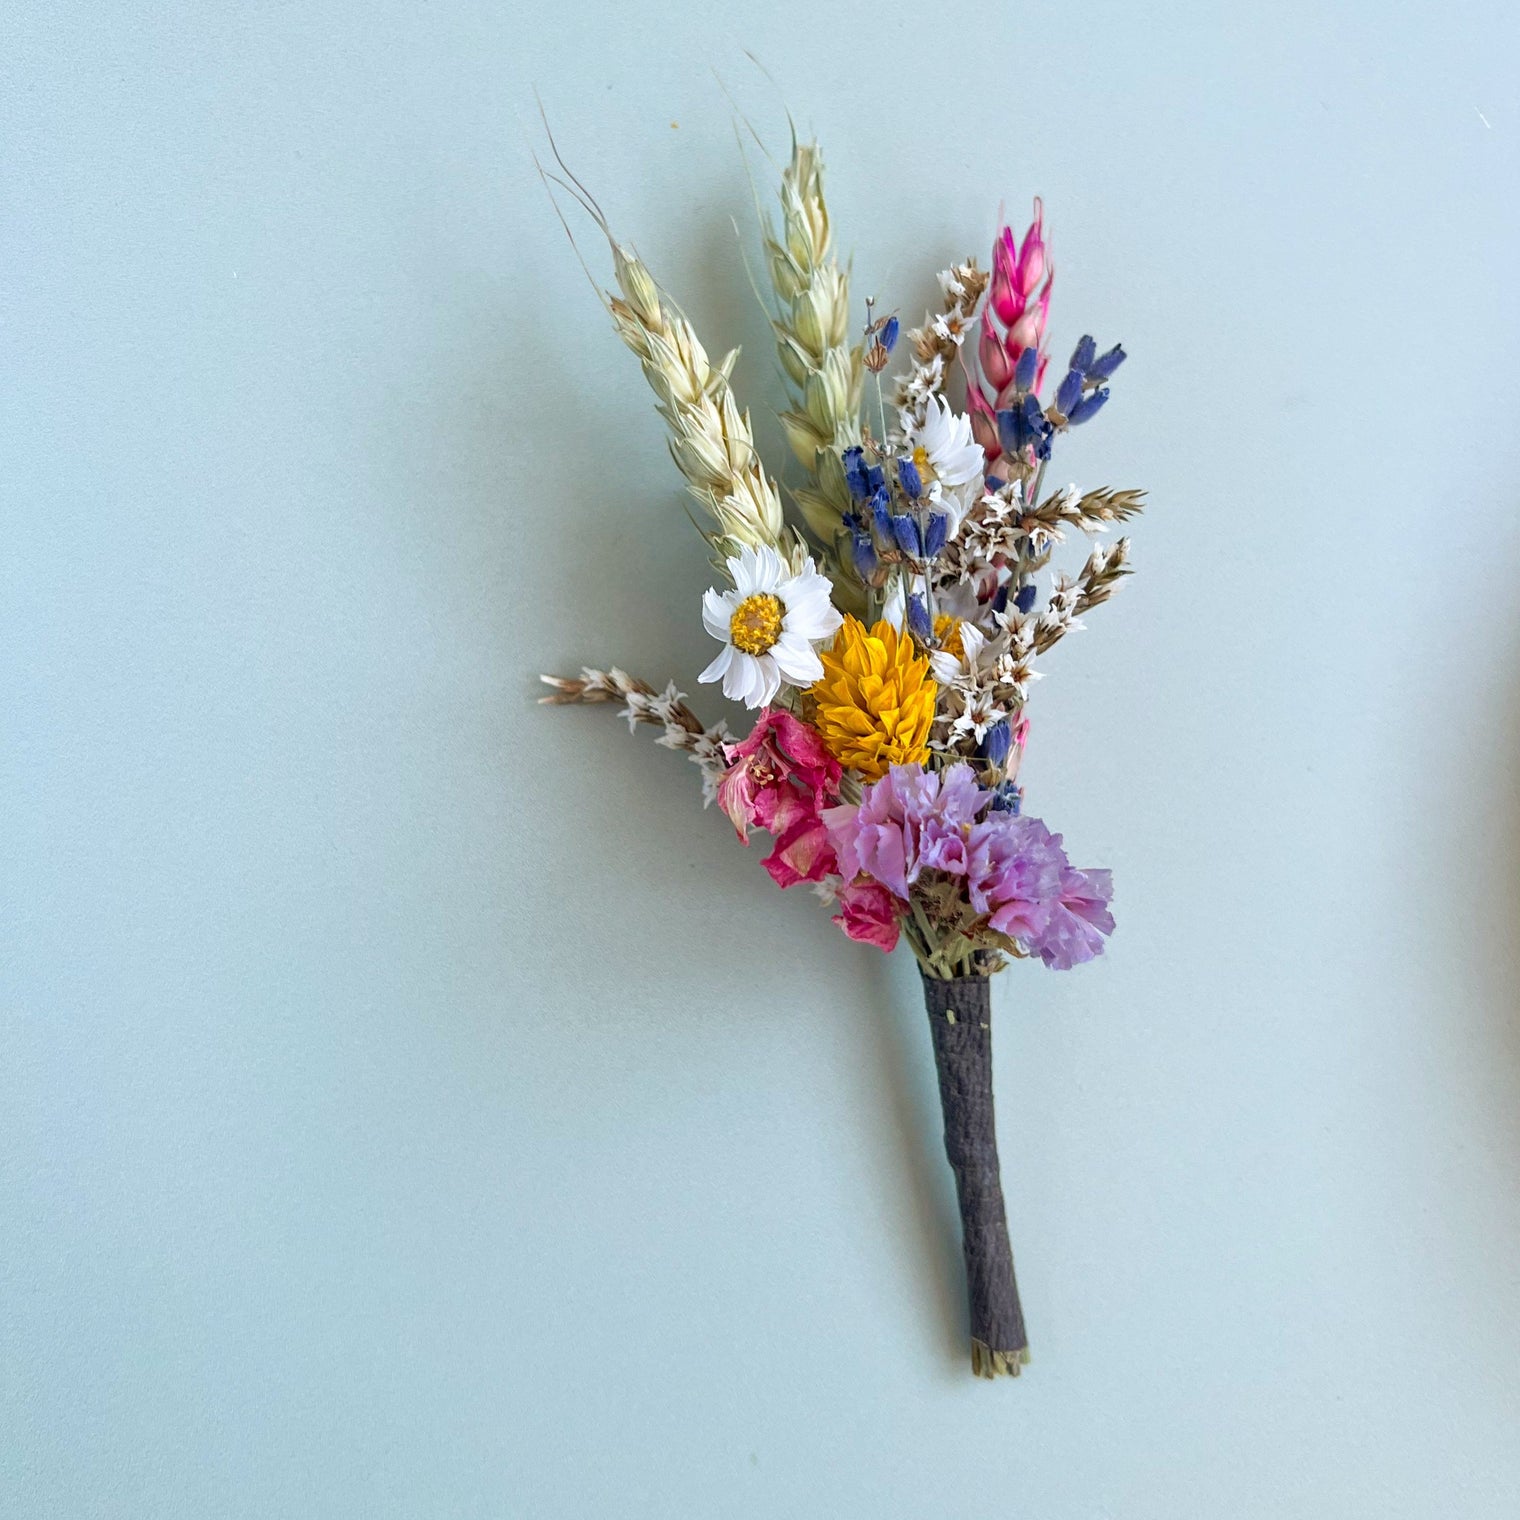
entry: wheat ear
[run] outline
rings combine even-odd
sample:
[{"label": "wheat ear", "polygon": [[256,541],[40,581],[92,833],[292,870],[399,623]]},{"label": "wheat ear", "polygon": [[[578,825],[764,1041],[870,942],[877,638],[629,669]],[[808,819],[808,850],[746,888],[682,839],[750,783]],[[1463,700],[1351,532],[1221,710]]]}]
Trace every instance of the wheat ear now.
[{"label": "wheat ear", "polygon": [[864,372],[861,347],[850,343],[849,275],[833,254],[831,226],[823,188],[823,161],[816,143],[801,143],[793,139],[791,159],[783,172],[779,194],[781,217],[779,228],[768,220],[765,231],[766,265],[779,308],[773,322],[780,362],[793,390],[794,405],[779,418],[791,447],[808,479],[791,493],[809,528],[832,553],[838,568],[835,585],[860,591],[848,552],[841,552],[841,517],[852,506],[840,457],[843,450],[861,441],[861,408]]},{"label": "wheat ear", "polygon": [[689,321],[661,294],[648,269],[629,247],[611,242],[619,294],[606,293],[607,304],[619,336],[639,360],[668,429],[671,455],[693,494],[711,516],[717,528],[706,534],[720,561],[744,546],[774,548],[790,561],[795,545],[784,523],[779,495],[759,460],[747,412],[740,411],[728,381],[739,352],[735,348],[714,366]]}]

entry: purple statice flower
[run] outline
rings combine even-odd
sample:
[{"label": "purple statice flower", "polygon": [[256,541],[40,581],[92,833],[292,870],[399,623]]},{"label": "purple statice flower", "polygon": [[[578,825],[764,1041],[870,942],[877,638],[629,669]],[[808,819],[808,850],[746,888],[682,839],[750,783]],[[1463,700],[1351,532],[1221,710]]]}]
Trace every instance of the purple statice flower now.
[{"label": "purple statice flower", "polygon": [[907,900],[910,886],[926,869],[964,876],[968,867],[967,842],[976,820],[990,799],[968,764],[957,763],[938,773],[909,765],[898,765],[866,789],[858,806],[840,806],[824,810],[823,817],[838,858],[840,875],[848,882],[863,874],[888,887],[899,898]]},{"label": "purple statice flower", "polygon": [[991,928],[1010,937],[1053,969],[1066,970],[1103,952],[1103,936],[1113,932],[1114,920],[1107,907],[1112,895],[1111,874],[1105,870],[1082,872],[1070,866],[1059,835],[1053,835],[1037,818],[995,810],[972,829],[968,841],[967,892],[974,908],[988,915]]},{"label": "purple statice flower", "polygon": [[1046,931],[1068,862],[1059,839],[1038,819],[1026,815],[997,812],[975,827],[967,841],[969,858],[967,885],[969,899],[978,912],[988,915],[992,929],[1028,946]]},{"label": "purple statice flower", "polygon": [[1050,969],[1065,970],[1094,958],[1103,951],[1103,937],[1113,932],[1116,923],[1108,906],[1112,896],[1111,873],[1107,870],[1080,871],[1068,866],[1063,875],[1059,897],[1052,907],[1049,920],[1037,943],[1031,946]]},{"label": "purple statice flower", "polygon": [[971,766],[960,761],[938,772],[901,764],[864,790],[860,804],[829,807],[820,814],[845,884],[875,882],[904,903],[921,874],[931,871],[962,879],[969,905],[997,931],[1053,969],[1069,969],[1100,954],[1115,924],[1108,906],[1113,891],[1108,870],[1080,871],[1070,865],[1060,839],[1037,818],[997,808],[995,794],[981,787]]}]

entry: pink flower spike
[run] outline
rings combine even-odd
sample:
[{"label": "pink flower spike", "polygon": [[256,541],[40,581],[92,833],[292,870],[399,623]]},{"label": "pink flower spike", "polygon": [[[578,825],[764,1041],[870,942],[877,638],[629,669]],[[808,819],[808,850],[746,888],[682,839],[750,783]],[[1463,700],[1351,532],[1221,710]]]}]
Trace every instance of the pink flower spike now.
[{"label": "pink flower spike", "polygon": [[1042,335],[1039,307],[1032,307],[1025,310],[1010,327],[1005,342],[1005,350],[1014,356],[1014,363],[1025,349],[1037,346]]},{"label": "pink flower spike", "polygon": [[1016,318],[1023,304],[1014,286],[1014,272],[1011,266],[995,255],[994,264],[988,299],[988,307],[1005,326]]},{"label": "pink flower spike", "polygon": [[1014,280],[1015,289],[1022,298],[1027,298],[1039,284],[1045,272],[1046,262],[1046,247],[1043,235],[1043,203],[1037,196],[1034,202],[1034,219],[1026,233],[1020,252]]},{"label": "pink flower spike", "polygon": [[982,447],[989,464],[1001,455],[1001,445],[993,407],[978,385],[973,381],[967,385],[967,408],[975,441]]},{"label": "pink flower spike", "polygon": [[1013,235],[1011,226],[1005,224],[995,238],[993,253],[993,264],[994,274],[1000,269],[1011,284],[1019,261],[1019,250],[1017,242]]},{"label": "pink flower spike", "polygon": [[983,374],[994,392],[999,392],[1012,380],[1014,373],[1014,364],[1005,351],[1004,347],[989,319],[984,313],[980,326],[978,345],[978,356]]}]

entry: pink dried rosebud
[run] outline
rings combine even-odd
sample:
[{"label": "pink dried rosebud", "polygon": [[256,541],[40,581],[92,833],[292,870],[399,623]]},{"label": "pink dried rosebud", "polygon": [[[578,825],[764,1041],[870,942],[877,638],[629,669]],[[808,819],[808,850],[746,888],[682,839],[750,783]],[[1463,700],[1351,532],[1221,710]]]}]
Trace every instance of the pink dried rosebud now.
[{"label": "pink dried rosebud", "polygon": [[781,887],[820,880],[834,869],[834,855],[819,811],[835,801],[842,768],[825,748],[817,731],[784,710],[766,708],[748,738],[725,748],[730,765],[718,784],[717,800],[746,844],[750,827],[758,826],[775,836],[775,848],[762,864]]},{"label": "pink dried rosebud", "polygon": [[891,951],[898,942],[903,907],[888,889],[862,877],[841,889],[837,898],[842,911],[833,918],[851,939],[875,945],[885,951]]}]

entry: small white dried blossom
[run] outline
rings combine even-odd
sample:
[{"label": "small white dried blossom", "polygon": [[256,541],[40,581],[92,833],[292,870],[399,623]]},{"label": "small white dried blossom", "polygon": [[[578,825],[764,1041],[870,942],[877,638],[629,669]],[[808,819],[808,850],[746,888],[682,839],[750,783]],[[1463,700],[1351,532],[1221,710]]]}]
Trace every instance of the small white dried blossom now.
[{"label": "small white dried blossom", "polygon": [[926,403],[929,398],[942,390],[944,383],[945,362],[942,355],[936,353],[927,361],[915,365],[903,384],[903,390],[906,403],[916,409]]},{"label": "small white dried blossom", "polygon": [[937,337],[958,347],[962,346],[971,326],[971,315],[958,311],[938,315],[931,324],[931,330]]},{"label": "small white dried blossom", "polygon": [[960,265],[938,272],[937,279],[943,296],[947,304],[953,301],[957,303],[967,294]]},{"label": "small white dried blossom", "polygon": [[1036,674],[1031,668],[1033,632],[1022,618],[997,615],[997,631],[990,635],[973,622],[961,622],[958,631],[962,654],[942,649],[931,654],[931,668],[944,696],[941,719],[949,718],[948,726],[941,726],[941,748],[953,748],[966,739],[980,741],[994,724],[1022,703]]},{"label": "small white dried blossom", "polygon": [[717,787],[728,765],[726,747],[732,738],[725,723],[705,728],[685,703],[684,694],[671,682],[660,692],[615,666],[606,671],[584,666],[578,679],[543,675],[541,679],[553,692],[540,701],[551,704],[623,702],[619,715],[628,720],[631,732],[640,723],[662,729],[655,741],[663,747],[685,753],[701,770],[704,807],[715,799]]}]

